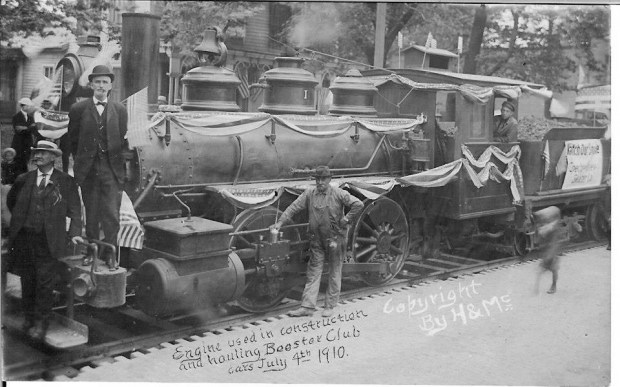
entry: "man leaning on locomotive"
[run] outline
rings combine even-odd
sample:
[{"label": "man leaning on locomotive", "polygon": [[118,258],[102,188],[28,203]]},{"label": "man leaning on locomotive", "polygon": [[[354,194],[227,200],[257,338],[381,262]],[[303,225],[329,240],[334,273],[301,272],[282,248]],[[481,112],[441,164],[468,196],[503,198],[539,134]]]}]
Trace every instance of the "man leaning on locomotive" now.
[{"label": "man leaning on locomotive", "polygon": [[505,101],[502,105],[500,115],[494,117],[494,122],[493,141],[506,143],[507,142],[516,142],[518,137],[518,122],[514,116],[513,116],[516,109],[514,104],[509,101]]},{"label": "man leaning on locomotive", "polygon": [[[322,314],[325,318],[331,316],[339,300],[341,286],[342,266],[346,250],[346,238],[349,224],[354,221],[363,209],[363,205],[361,201],[346,191],[330,185],[332,174],[327,166],[318,166],[315,172],[316,186],[306,190],[289,206],[272,228],[278,230],[297,213],[303,211],[307,211],[310,233],[310,248],[311,256],[307,266],[307,278],[302,297],[302,303],[300,308],[289,314],[294,317],[308,316],[313,314],[316,307],[324,261],[328,259],[329,269],[328,286],[325,298],[325,306]],[[345,215],[345,207],[349,207],[350,211]]]},{"label": "man leaning on locomotive", "polygon": [[[40,140],[32,150],[34,163],[38,169],[19,175],[7,195],[7,205],[12,214],[8,244],[9,256],[8,263],[3,259],[2,276],[5,283],[5,272],[10,271],[20,275],[22,290],[22,305],[25,317],[23,329],[33,340],[43,340],[50,323],[53,303],[53,291],[55,287],[57,273],[60,269],[58,259],[65,256],[68,238],[74,243],[84,242],[80,235],[82,228],[80,200],[76,184],[71,176],[54,168],[55,161],[62,153],[52,141]],[[66,218],[70,219],[69,228],[66,232]]]}]

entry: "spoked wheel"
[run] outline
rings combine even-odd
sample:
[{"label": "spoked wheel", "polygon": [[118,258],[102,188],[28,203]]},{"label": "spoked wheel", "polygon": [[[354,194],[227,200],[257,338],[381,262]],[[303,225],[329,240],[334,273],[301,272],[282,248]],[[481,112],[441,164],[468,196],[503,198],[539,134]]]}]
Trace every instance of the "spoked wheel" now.
[{"label": "spoked wheel", "polygon": [[[246,274],[246,286],[242,294],[237,300],[240,307],[247,311],[256,313],[266,311],[279,304],[286,295],[290,289],[286,284],[286,279],[284,275],[269,277],[262,273]],[[234,232],[262,229],[268,228],[276,222],[276,214],[281,215],[275,207],[268,207],[254,211],[249,211],[239,216],[233,224]],[[260,235],[267,241],[269,231],[261,233],[233,236],[230,241],[230,248],[234,247],[241,258],[245,270],[256,268],[256,251]],[[301,238],[295,229],[284,230],[284,238],[293,241],[297,241]]]},{"label": "spoked wheel", "polygon": [[526,255],[528,251],[527,246],[528,248],[528,239],[527,235],[523,232],[514,232],[512,236],[513,243],[513,247],[515,252],[518,256],[524,256]]},{"label": "spoked wheel", "polygon": [[588,207],[586,213],[585,223],[587,234],[590,238],[596,241],[601,241],[606,239],[607,234],[609,225],[606,220],[605,214],[602,206],[597,204],[593,204]]},{"label": "spoked wheel", "polygon": [[388,262],[390,266],[389,274],[369,273],[363,273],[362,278],[365,283],[372,286],[380,285],[386,283],[396,276],[403,266],[408,253],[409,237],[409,229],[405,213],[398,203],[388,198],[383,197],[369,203],[364,209],[355,224],[351,243],[354,260],[357,262],[372,263]]}]

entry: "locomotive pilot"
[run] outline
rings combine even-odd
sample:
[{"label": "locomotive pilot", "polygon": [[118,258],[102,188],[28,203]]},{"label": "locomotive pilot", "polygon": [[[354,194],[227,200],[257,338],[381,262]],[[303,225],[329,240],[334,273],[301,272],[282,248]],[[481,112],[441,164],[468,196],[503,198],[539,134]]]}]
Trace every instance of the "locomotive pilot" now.
[{"label": "locomotive pilot", "polygon": [[506,101],[502,104],[500,116],[494,116],[494,124],[493,141],[498,142],[516,142],[518,135],[518,122],[513,116],[515,110],[515,106],[512,102]]},{"label": "locomotive pilot", "polygon": [[[97,65],[88,77],[93,93],[93,97],[80,101],[72,106],[69,113],[68,135],[74,157],[74,174],[77,184],[81,187],[86,217],[86,236],[90,239],[100,239],[100,224],[104,235],[103,241],[116,246],[120,224],[120,206],[126,176],[123,156],[123,152],[127,147],[125,137],[127,130],[128,113],[125,107],[118,102],[108,101],[108,97],[115,76],[106,65]],[[109,262],[111,251],[107,251],[104,258]]]},{"label": "locomotive pilot", "polygon": [[[316,307],[324,261],[327,259],[329,263],[328,287],[326,293],[324,310],[322,314],[325,318],[331,316],[339,300],[343,261],[346,249],[346,238],[349,224],[356,219],[363,208],[362,202],[346,191],[339,188],[330,186],[331,172],[327,166],[318,166],[315,173],[316,186],[306,190],[292,203],[272,227],[277,230],[297,213],[303,210],[307,211],[310,228],[310,249],[311,255],[307,268],[307,278],[302,297],[301,307],[289,314],[294,317],[308,316],[312,315]],[[345,216],[345,207],[350,207],[349,211]]]}]

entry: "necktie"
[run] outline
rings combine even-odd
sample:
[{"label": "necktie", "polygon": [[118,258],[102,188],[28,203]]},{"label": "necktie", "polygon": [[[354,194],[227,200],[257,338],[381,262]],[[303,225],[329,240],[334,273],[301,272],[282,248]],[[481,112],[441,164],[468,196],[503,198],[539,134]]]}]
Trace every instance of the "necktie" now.
[{"label": "necktie", "polygon": [[105,102],[99,101],[98,100],[97,105],[100,105],[104,107],[104,109],[107,103]]},{"label": "necktie", "polygon": [[46,175],[48,174],[42,174],[42,178],[40,182],[38,187],[40,191],[44,190],[46,186]]}]

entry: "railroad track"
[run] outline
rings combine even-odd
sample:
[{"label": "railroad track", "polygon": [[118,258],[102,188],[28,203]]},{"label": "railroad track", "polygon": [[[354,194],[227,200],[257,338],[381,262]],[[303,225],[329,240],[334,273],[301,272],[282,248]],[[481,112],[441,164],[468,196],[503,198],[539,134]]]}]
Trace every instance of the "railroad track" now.
[{"label": "railroad track", "polygon": [[[84,306],[76,308],[76,318],[87,324],[91,331],[91,343],[83,346],[61,351],[27,342],[10,316],[3,319],[4,367],[6,380],[51,380],[63,375],[69,378],[78,374],[83,367],[97,366],[102,363],[121,360],[148,353],[149,349],[162,346],[180,339],[192,341],[201,339],[205,333],[229,330],[236,326],[251,327],[258,321],[277,318],[298,307],[301,289],[294,289],[290,297],[267,313],[257,314],[246,313],[235,307],[228,307],[224,314],[214,319],[209,313],[199,313],[161,320],[150,317],[128,306],[118,308],[113,311],[104,311]],[[491,260],[482,260],[447,254],[422,261],[410,256],[400,274],[388,284],[371,288],[361,287],[358,281],[343,281],[342,300],[351,300],[381,294],[395,289],[411,287],[435,280],[441,280],[466,274],[473,274],[500,267],[513,265],[539,259],[535,253],[525,257],[508,257]],[[568,245],[562,250],[566,252],[577,251],[602,246],[599,242],[587,241]],[[21,350],[23,355],[12,361],[6,356]]]}]

